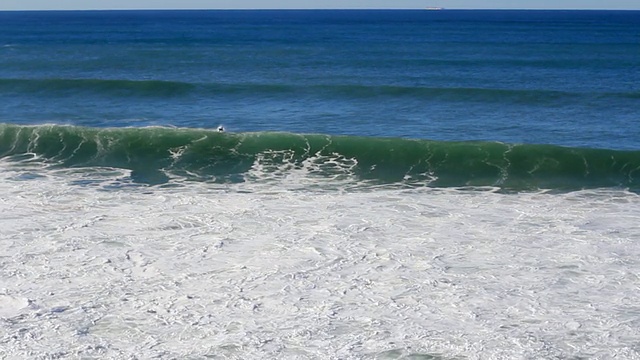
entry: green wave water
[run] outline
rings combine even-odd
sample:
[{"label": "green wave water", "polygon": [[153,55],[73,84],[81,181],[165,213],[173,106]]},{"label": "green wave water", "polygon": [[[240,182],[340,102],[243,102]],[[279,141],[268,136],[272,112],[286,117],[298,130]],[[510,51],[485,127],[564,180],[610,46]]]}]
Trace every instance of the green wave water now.
[{"label": "green wave water", "polygon": [[640,191],[640,151],[622,151],[602,149],[572,148],[549,145],[523,144],[509,144],[494,142],[449,142],[392,138],[378,138],[268,132],[246,133],[223,133],[206,129],[150,127],[144,128],[94,128],[59,125],[24,126],[0,123],[0,157],[18,160],[29,154],[42,161],[43,166],[62,167],[110,167],[130,169],[135,181],[153,184],[168,183],[173,176],[195,181],[211,181],[220,183],[254,181],[285,176],[292,172],[302,172],[307,176],[328,179],[349,179],[379,184],[403,184],[441,187],[491,186],[513,191],[539,189],[569,190],[603,187],[617,187]]}]

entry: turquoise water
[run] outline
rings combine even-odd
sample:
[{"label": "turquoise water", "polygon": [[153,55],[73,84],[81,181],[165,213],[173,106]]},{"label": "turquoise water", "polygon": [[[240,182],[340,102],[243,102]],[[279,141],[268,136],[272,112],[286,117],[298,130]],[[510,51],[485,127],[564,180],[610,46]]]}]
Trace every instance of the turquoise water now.
[{"label": "turquoise water", "polygon": [[494,142],[455,142],[346,136],[311,135],[271,132],[237,133],[221,133],[216,130],[163,128],[92,128],[44,125],[34,127],[14,125],[0,125],[0,156],[22,159],[24,154],[32,154],[49,167],[112,167],[132,170],[132,180],[147,184],[168,184],[174,179],[220,183],[229,183],[261,181],[252,171],[258,166],[265,171],[262,177],[285,176],[288,171],[297,170],[316,178],[349,180],[351,188],[381,184],[403,186],[457,187],[472,186],[495,186],[509,191],[551,189],[568,191],[589,188],[607,187],[626,188],[637,192],[640,188],[640,151],[628,151],[562,147],[553,145],[509,144]]}]

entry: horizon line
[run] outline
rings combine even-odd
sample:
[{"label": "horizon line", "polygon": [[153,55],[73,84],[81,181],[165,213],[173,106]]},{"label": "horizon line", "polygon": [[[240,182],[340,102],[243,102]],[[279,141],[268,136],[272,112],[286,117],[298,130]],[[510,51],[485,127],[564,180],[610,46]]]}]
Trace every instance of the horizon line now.
[{"label": "horizon line", "polygon": [[49,9],[0,9],[0,12],[25,11],[298,11],[302,10],[309,11],[382,11],[380,10],[389,11],[395,10],[406,11],[424,11],[429,12],[452,11],[547,11],[640,11],[640,9],[616,8],[430,8],[427,7],[423,8],[95,8],[77,9],[73,8]]}]

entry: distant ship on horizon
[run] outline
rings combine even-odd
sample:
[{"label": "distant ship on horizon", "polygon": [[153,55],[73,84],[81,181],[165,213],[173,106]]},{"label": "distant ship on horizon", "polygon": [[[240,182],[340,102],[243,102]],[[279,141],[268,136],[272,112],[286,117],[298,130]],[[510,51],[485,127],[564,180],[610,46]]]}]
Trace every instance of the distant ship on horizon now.
[{"label": "distant ship on horizon", "polygon": [[445,8],[439,7],[426,7],[425,10],[442,10]]}]

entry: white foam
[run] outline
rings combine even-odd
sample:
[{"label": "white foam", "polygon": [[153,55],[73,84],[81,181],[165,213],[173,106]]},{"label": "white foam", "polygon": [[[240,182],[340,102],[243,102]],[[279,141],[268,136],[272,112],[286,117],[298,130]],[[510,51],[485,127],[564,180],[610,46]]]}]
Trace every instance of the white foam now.
[{"label": "white foam", "polygon": [[27,309],[30,303],[28,299],[7,295],[0,294],[0,318],[8,318],[15,317],[20,315],[22,310]]},{"label": "white foam", "polygon": [[175,188],[122,186],[112,191],[113,175],[94,176],[89,184],[86,173],[42,171],[41,176],[20,178],[20,170],[0,163],[0,325],[0,357],[118,357],[343,358],[396,358],[417,354],[475,359],[505,358],[640,357],[634,340],[640,337],[638,318],[640,263],[640,198],[625,191],[598,190],[559,194],[536,193],[502,194],[493,191],[442,189],[382,189],[360,192],[287,190],[277,184],[238,184],[231,186],[194,183]]}]

